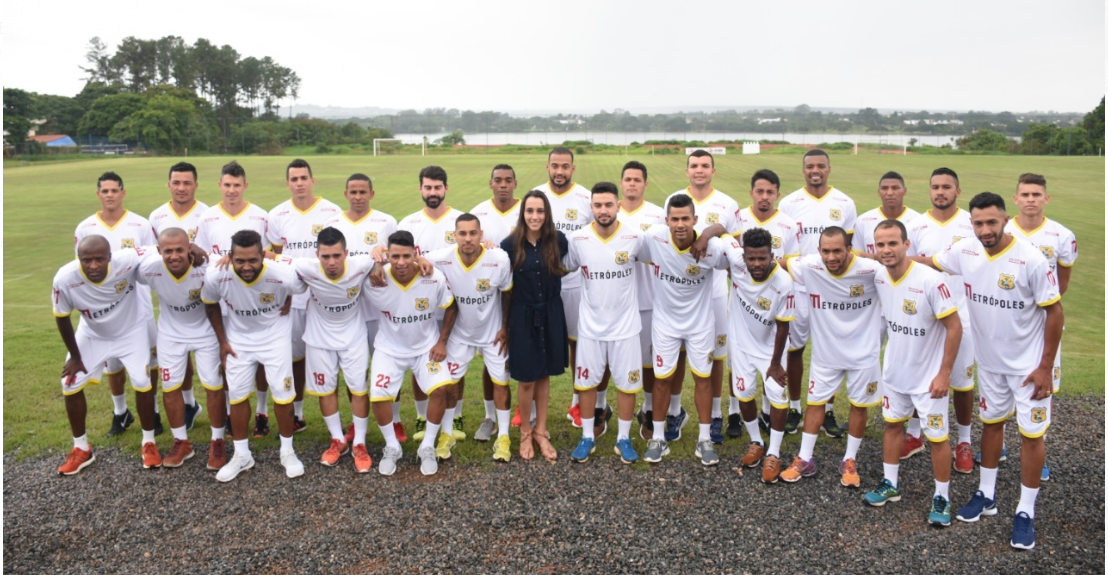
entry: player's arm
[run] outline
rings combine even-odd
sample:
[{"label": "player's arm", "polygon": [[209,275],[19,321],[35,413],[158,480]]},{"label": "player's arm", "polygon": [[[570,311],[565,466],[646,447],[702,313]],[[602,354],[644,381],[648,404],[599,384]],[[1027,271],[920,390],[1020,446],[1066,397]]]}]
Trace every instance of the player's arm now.
[{"label": "player's arm", "polygon": [[508,330],[512,297],[512,290],[500,291],[501,301],[501,326],[496,335],[495,341],[501,356],[507,356],[508,334]]},{"label": "player's arm", "polygon": [[789,332],[789,322],[776,319],[776,330],[773,353],[770,364],[767,370],[766,375],[772,378],[782,385],[787,385],[788,381],[787,373],[782,364],[782,358],[787,347]]},{"label": "player's arm", "polygon": [[948,314],[939,319],[946,330],[946,337],[944,341],[943,352],[939,373],[933,378],[929,390],[933,399],[947,396],[954,364],[963,334],[962,323],[956,309],[952,309]]},{"label": "player's arm", "polygon": [[1057,267],[1058,283],[1059,291],[1060,295],[1064,295],[1066,293],[1072,272],[1072,267],[1063,265],[1060,262]]},{"label": "player's arm", "polygon": [[1057,353],[1064,323],[1064,315],[1060,299],[1042,308],[1047,312],[1047,319],[1044,331],[1044,347],[1039,366],[1033,371],[1023,383],[1023,387],[1033,382],[1035,389],[1032,399],[1044,399],[1051,395],[1053,387],[1053,380],[1052,373],[1055,357]]},{"label": "player's arm", "polygon": [[695,261],[700,261],[707,251],[709,242],[711,239],[727,233],[726,228],[721,224],[712,224],[702,231],[693,243],[690,252],[693,256]]},{"label": "player's arm", "polygon": [[237,357],[237,353],[235,352],[227,339],[224,328],[221,309],[219,303],[209,303],[205,302],[205,309],[207,317],[215,333],[220,346],[220,352],[221,364],[225,369],[226,363],[226,359],[228,355]]},{"label": "player's arm", "polygon": [[75,333],[70,316],[67,315],[63,316],[56,316],[56,322],[58,330],[62,340],[65,345],[70,357],[65,363],[62,370],[61,375],[71,381],[75,379],[77,374],[83,372],[87,372],[82,360],[80,352],[75,337]]},{"label": "player's arm", "polygon": [[443,324],[438,342],[432,348],[430,352],[430,358],[434,361],[442,361],[446,359],[446,352],[447,342],[454,326],[458,315],[458,303],[451,297],[451,302],[445,310]]}]

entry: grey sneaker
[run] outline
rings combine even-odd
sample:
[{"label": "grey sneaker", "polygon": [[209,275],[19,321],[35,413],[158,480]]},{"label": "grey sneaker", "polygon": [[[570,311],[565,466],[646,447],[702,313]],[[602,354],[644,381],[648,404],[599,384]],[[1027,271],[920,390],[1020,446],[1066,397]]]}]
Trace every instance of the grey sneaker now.
[{"label": "grey sneaker", "polygon": [[285,469],[287,478],[293,478],[301,476],[304,474],[305,470],[303,465],[293,450],[289,450],[287,451],[282,451],[280,455],[280,460],[282,465]]},{"label": "grey sneaker", "polygon": [[663,439],[650,439],[648,443],[647,449],[644,455],[644,460],[650,463],[657,463],[661,461],[664,456],[669,454],[668,443]]},{"label": "grey sneaker", "polygon": [[695,455],[701,459],[701,463],[705,466],[713,466],[719,464],[719,458],[711,439],[697,442],[695,451]]},{"label": "grey sneaker", "polygon": [[255,463],[251,453],[247,450],[240,451],[236,450],[232,459],[217,472],[216,479],[221,482],[228,482],[234,479],[242,472],[253,467]]},{"label": "grey sneaker", "polygon": [[390,476],[394,474],[397,468],[397,462],[402,457],[402,453],[401,449],[386,446],[383,451],[381,460],[378,465],[378,469],[379,473],[386,476]]},{"label": "grey sneaker", "polygon": [[436,474],[438,470],[438,466],[436,452],[434,447],[429,446],[418,448],[417,455],[420,461],[420,470],[423,475],[427,476]]},{"label": "grey sneaker", "polygon": [[493,419],[485,418],[474,435],[474,440],[482,442],[489,441],[498,429],[497,424]]}]

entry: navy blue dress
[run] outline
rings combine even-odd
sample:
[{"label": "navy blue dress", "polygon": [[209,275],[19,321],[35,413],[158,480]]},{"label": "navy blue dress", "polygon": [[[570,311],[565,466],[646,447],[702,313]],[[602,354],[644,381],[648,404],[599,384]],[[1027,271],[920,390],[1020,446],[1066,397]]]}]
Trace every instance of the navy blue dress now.
[{"label": "navy blue dress", "polygon": [[[541,242],[534,246],[525,240],[524,247],[526,254],[523,266],[513,270],[513,284],[508,333],[508,366],[512,379],[529,382],[545,377],[563,374],[568,364],[568,337],[563,303],[561,297],[561,275],[550,275],[541,259]],[[501,242],[501,246],[507,253],[510,262],[515,262],[515,246],[510,237]],[[564,257],[568,251],[568,242],[563,233],[556,232],[560,256]]]}]

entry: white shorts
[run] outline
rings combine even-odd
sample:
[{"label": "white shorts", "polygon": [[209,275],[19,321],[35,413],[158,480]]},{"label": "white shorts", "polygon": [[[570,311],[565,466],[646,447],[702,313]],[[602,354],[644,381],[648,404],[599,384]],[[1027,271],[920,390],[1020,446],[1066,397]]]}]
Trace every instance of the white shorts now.
[{"label": "white shorts", "polygon": [[900,424],[911,418],[914,411],[918,413],[921,421],[923,434],[932,442],[944,442],[948,440],[948,434],[949,394],[939,398],[932,398],[929,391],[915,394],[902,393],[894,390],[886,384],[882,401],[882,413],[885,421],[891,424]]},{"label": "white shorts", "polygon": [[677,368],[679,354],[683,346],[686,352],[686,363],[693,374],[699,377],[710,377],[713,349],[713,328],[706,328],[698,333],[679,335],[668,333],[668,328],[661,326],[658,322],[654,322],[652,328],[652,345],[655,353],[654,364],[655,377],[660,378],[669,378]]},{"label": "white shorts", "polygon": [[578,337],[578,325],[582,295],[582,291],[580,287],[574,288],[563,288],[561,292],[561,296],[563,303],[568,338],[572,341],[577,341]]},{"label": "white shorts", "polygon": [[652,327],[653,323],[652,318],[653,315],[652,310],[640,310],[641,329],[639,335],[639,343],[642,368],[653,370],[653,365],[654,357],[652,345]]},{"label": "white shorts", "polygon": [[978,376],[980,387],[980,419],[987,424],[1001,423],[1009,419],[1014,411],[1016,415],[1020,433],[1028,438],[1037,438],[1045,434],[1052,420],[1052,398],[1033,400],[1035,385],[1021,386],[1027,376],[1001,374],[978,368]]},{"label": "white shorts", "polygon": [[808,293],[797,286],[794,293],[794,320],[789,323],[789,330],[788,351],[796,351],[804,348],[808,342],[810,333],[810,323],[811,317],[810,304]]},{"label": "white shorts", "polygon": [[329,350],[306,345],[305,351],[307,382],[304,392],[314,396],[327,396],[333,394],[337,388],[339,368],[341,368],[347,388],[353,395],[362,396],[367,395],[366,375],[369,363],[368,347],[356,344],[352,349],[342,350]]},{"label": "white shorts", "polygon": [[[125,369],[130,378],[132,387],[137,391],[143,392],[152,390],[147,363],[149,358],[150,348],[145,334],[140,330],[117,339],[103,339],[90,336],[87,330],[78,327],[75,334],[76,342],[84,365],[87,371],[78,373],[72,382],[67,383],[65,377],[60,380],[64,396],[79,393],[88,383],[99,384],[106,362],[110,359],[116,361],[121,371]],[[65,358],[68,362],[69,353]]]},{"label": "white shorts", "polygon": [[259,366],[264,367],[270,395],[276,405],[284,405],[293,402],[295,398],[295,390],[293,385],[290,346],[277,344],[268,349],[257,351],[246,351],[236,350],[237,356],[227,355],[225,373],[227,382],[229,402],[235,405],[246,400],[255,389],[255,374]]},{"label": "white shorts", "polygon": [[1053,386],[1053,393],[1057,393],[1060,389],[1062,373],[1061,363],[1062,351],[1062,345],[1060,340],[1055,358],[1052,372]]},{"label": "white shorts", "polygon": [[166,392],[173,391],[181,387],[188,364],[190,351],[194,353],[196,370],[201,384],[205,389],[213,391],[221,389],[223,383],[220,374],[220,350],[218,340],[213,336],[207,342],[189,343],[174,341],[163,335],[158,342],[160,358],[158,367],[162,390]]},{"label": "white shorts", "polygon": [[958,314],[963,326],[963,333],[953,367],[950,385],[952,391],[974,391],[974,375],[975,347],[972,335],[968,307],[958,309]]},{"label": "white shorts", "polygon": [[764,394],[769,399],[771,406],[781,409],[787,409],[789,405],[787,389],[774,379],[766,375],[771,362],[770,358],[760,358],[748,355],[740,351],[732,349],[729,354],[729,366],[732,373],[732,395],[743,402],[754,401],[757,388],[757,376],[761,374],[764,384]]},{"label": "white shorts", "polygon": [[711,305],[715,323],[713,336],[714,346],[712,360],[725,360],[728,355],[728,338],[727,336],[729,327],[728,312],[728,298],[724,296],[722,297],[713,297]]},{"label": "white shorts", "polygon": [[498,346],[494,343],[482,346],[471,345],[462,343],[451,337],[447,343],[447,365],[453,379],[461,380],[467,373],[471,362],[478,353],[482,356],[485,367],[488,371],[490,378],[495,385],[506,386],[510,385],[510,379],[507,369],[507,356],[499,353]]},{"label": "white shorts", "polygon": [[823,367],[813,363],[810,367],[810,374],[807,401],[808,405],[824,405],[838,392],[842,380],[845,374],[846,378],[847,396],[851,404],[858,407],[872,407],[880,404],[882,395],[880,380],[881,376],[879,363],[870,367],[853,370],[847,370]]},{"label": "white shorts", "polygon": [[303,334],[306,328],[306,308],[300,309],[293,307],[289,313],[291,320],[291,330],[292,336],[291,340],[292,346],[292,358],[294,362],[304,360],[306,353],[306,345],[303,339]]},{"label": "white shorts", "polygon": [[437,362],[430,360],[429,351],[418,356],[399,358],[393,357],[380,350],[372,358],[370,388],[371,402],[394,402],[402,386],[404,373],[410,370],[423,393],[429,395],[438,388],[456,383],[457,379],[452,378],[445,362]]},{"label": "white shorts", "polygon": [[368,354],[372,357],[374,350],[374,342],[379,329],[379,320],[366,321],[366,328],[368,339]]},{"label": "white shorts", "polygon": [[[157,349],[156,347],[158,339],[157,323],[152,315],[146,323],[147,341],[151,343],[148,355],[148,369],[155,369],[158,365]],[[124,367],[117,357],[111,357],[104,363],[103,370],[104,375],[114,375],[123,371]]]},{"label": "white shorts", "polygon": [[574,391],[582,391],[595,389],[601,384],[606,367],[610,369],[612,382],[621,393],[634,394],[642,389],[642,371],[639,363],[639,339],[637,335],[619,340],[603,341],[583,337],[579,339],[576,358],[577,366],[575,372]]}]

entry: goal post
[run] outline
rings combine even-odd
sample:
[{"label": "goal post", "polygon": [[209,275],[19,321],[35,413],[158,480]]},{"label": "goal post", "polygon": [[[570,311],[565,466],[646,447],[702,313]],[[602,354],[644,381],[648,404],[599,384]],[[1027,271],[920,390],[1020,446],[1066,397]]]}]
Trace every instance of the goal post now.
[{"label": "goal post", "polygon": [[382,148],[380,144],[384,142],[392,142],[401,143],[401,139],[391,138],[374,138],[373,141],[373,154],[375,157],[381,154]]}]

